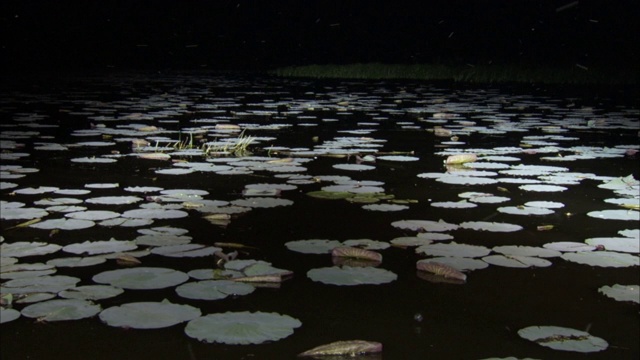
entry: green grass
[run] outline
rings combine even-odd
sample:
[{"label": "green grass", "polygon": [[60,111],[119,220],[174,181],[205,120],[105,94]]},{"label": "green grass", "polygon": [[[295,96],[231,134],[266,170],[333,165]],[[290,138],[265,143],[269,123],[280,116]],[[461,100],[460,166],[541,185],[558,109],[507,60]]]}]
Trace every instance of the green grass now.
[{"label": "green grass", "polygon": [[406,79],[461,82],[472,83],[536,83],[559,84],[577,84],[636,85],[640,76],[640,72],[637,68],[629,69],[621,69],[617,67],[607,68],[589,68],[576,64],[571,66],[559,67],[528,66],[522,65],[465,65],[455,66],[432,64],[393,64],[371,63],[359,63],[343,65],[313,65],[286,67],[271,70],[270,74],[283,77],[296,77],[344,79]]}]

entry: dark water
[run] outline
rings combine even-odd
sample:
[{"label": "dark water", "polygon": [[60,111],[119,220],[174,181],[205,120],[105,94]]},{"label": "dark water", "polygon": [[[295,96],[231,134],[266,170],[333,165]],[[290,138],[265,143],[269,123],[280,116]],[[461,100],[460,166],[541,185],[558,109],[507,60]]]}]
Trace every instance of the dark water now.
[{"label": "dark water", "polygon": [[[362,204],[312,198],[305,194],[331,184],[322,182],[283,191],[280,197],[294,201],[292,206],[258,208],[234,217],[227,227],[213,226],[194,209],[186,219],[157,220],[149,227],[172,226],[187,229],[194,243],[237,242],[259,248],[240,256],[267,261],[277,267],[293,271],[294,277],[273,288],[259,288],[250,295],[214,301],[182,299],[172,289],[140,291],[130,290],[114,298],[97,301],[104,308],[137,301],[170,301],[199,307],[203,314],[232,311],[257,311],[287,314],[303,322],[289,338],[258,345],[226,345],[201,343],[184,335],[184,324],[156,330],[137,330],[108,327],[96,317],[77,321],[39,322],[25,317],[0,325],[2,359],[289,359],[314,346],[340,340],[360,339],[382,342],[384,351],[374,359],[475,359],[508,357],[546,359],[636,359],[640,353],[638,303],[616,301],[597,292],[604,285],[640,283],[637,266],[617,268],[585,265],[550,257],[551,267],[512,268],[493,265],[469,272],[465,285],[427,282],[417,275],[415,262],[425,257],[408,248],[393,247],[380,251],[384,258],[380,267],[398,274],[397,280],[383,285],[335,286],[312,281],[305,275],[310,269],[332,266],[330,255],[303,254],[287,250],[285,242],[307,239],[371,239],[385,242],[417,233],[390,226],[393,221],[408,219],[434,220],[457,224],[467,221],[506,222],[523,226],[519,232],[505,233],[459,229],[449,232],[457,243],[486,246],[515,245],[537,246],[558,241],[582,242],[587,238],[616,236],[618,230],[638,228],[638,222],[589,218],[587,212],[618,208],[602,201],[617,196],[597,186],[603,182],[588,178],[558,194],[521,191],[518,184],[451,185],[417,177],[420,173],[445,172],[442,156],[435,153],[449,149],[493,149],[499,147],[521,147],[528,150],[557,146],[555,153],[513,154],[527,164],[568,167],[571,172],[591,173],[603,177],[639,176],[637,154],[556,163],[543,160],[541,156],[568,156],[576,146],[600,148],[638,148],[638,130],[621,124],[638,124],[638,102],[626,89],[583,89],[532,87],[465,87],[460,85],[407,82],[316,81],[237,76],[135,74],[54,79],[9,87],[2,95],[2,140],[19,142],[19,147],[3,145],[3,154],[22,152],[30,154],[17,159],[2,157],[2,166],[17,165],[40,170],[19,179],[3,180],[19,186],[1,191],[2,201],[32,203],[50,195],[12,194],[20,188],[47,186],[78,190],[91,183],[119,183],[119,188],[96,191],[79,197],[131,195],[121,189],[138,186],[155,186],[167,189],[200,189],[210,192],[206,198],[229,201],[241,198],[244,184],[285,183],[286,179],[261,170],[248,175],[224,175],[200,172],[184,175],[159,175],[156,170],[174,167],[171,162],[123,156],[114,164],[73,163],[72,158],[131,154],[131,146],[125,135],[79,137],[75,131],[103,125],[113,129],[133,122],[174,131],[158,135],[178,140],[182,130],[203,126],[198,120],[212,119],[247,127],[246,135],[272,138],[250,146],[254,156],[285,157],[267,149],[271,146],[309,149],[340,137],[369,137],[386,140],[378,151],[409,153],[419,161],[377,161],[371,171],[335,170],[334,164],[355,163],[355,154],[348,157],[313,156],[300,174],[316,176],[334,175],[384,182],[385,193],[400,199],[417,199],[407,210],[388,212],[363,210]],[[598,353],[586,354],[548,349],[518,337],[517,330],[533,325],[550,325],[579,329],[606,340],[610,348]],[[4,242],[45,241],[62,245],[113,238],[131,241],[138,235],[135,228],[98,226],[81,230],[63,230],[51,237],[48,231],[29,228],[5,230],[23,221],[2,220]],[[433,208],[431,201],[460,201],[458,194],[470,191],[486,192],[511,198],[504,204],[484,204],[472,209]],[[145,266],[168,267],[184,271],[214,267],[214,258],[172,258],[150,255],[141,259]],[[495,211],[499,206],[513,206],[536,200],[555,201],[566,205],[549,215],[510,215]],[[81,277],[81,285],[91,284],[92,275],[118,267],[112,261],[84,268],[59,268],[57,274]],[[466,120],[490,128],[496,119],[522,126],[523,132],[493,133],[464,130]],[[438,124],[453,129],[466,144],[449,145],[429,131]],[[569,137],[552,145],[523,145],[523,137],[554,136]],[[69,145],[66,151],[35,150],[39,142]],[[66,255],[56,254],[21,258],[21,262],[42,262]],[[80,141],[116,141],[108,147],[73,146]],[[118,212],[134,209],[136,205],[91,206]],[[441,124],[432,122],[435,113],[457,114]],[[173,160],[205,161],[204,157],[173,156]],[[536,231],[540,224],[553,224],[553,231]],[[549,130],[549,125],[562,128],[561,134]],[[274,129],[265,128],[270,124],[288,124]],[[374,131],[359,133],[342,132],[365,129]],[[586,126],[589,121],[602,121],[596,126]],[[51,124],[55,127],[37,127],[32,124]],[[15,134],[35,130],[36,135]],[[24,121],[37,113],[41,118]]]}]

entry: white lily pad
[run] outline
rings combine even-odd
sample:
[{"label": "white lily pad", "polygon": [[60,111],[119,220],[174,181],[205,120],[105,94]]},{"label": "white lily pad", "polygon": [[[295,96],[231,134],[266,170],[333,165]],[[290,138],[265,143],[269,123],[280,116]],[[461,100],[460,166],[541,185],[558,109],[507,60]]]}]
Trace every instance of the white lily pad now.
[{"label": "white lily pad", "polygon": [[6,207],[2,207],[0,214],[0,219],[7,220],[25,220],[36,219],[45,217],[50,214],[46,210],[39,208]]},{"label": "white lily pad", "polygon": [[2,284],[0,291],[2,293],[22,294],[42,292],[47,293],[55,293],[74,287],[80,280],[79,278],[61,275],[47,275],[43,276],[33,277],[10,280]]},{"label": "white lily pad", "polygon": [[590,252],[584,252],[566,253],[561,256],[565,260],[582,264],[604,267],[614,267],[616,268],[623,267],[640,266],[640,257],[624,253],[620,253],[607,251],[592,251]]},{"label": "white lily pad", "polygon": [[190,278],[186,273],[168,268],[146,267],[111,270],[102,272],[93,276],[93,281],[97,283],[110,285],[127,289],[160,289],[175,286],[183,283]]},{"label": "white lily pad", "polygon": [[108,308],[102,311],[99,316],[101,320],[109,326],[139,329],[155,329],[168,327],[197,318],[201,315],[201,311],[197,308],[187,305],[175,304],[166,301],[162,302],[134,302]]},{"label": "white lily pad", "polygon": [[91,266],[99,264],[106,262],[106,258],[101,256],[92,256],[88,257],[65,257],[52,259],[47,261],[47,264],[58,267],[80,267]]},{"label": "white lily pad", "polygon": [[254,312],[226,312],[228,313],[211,314],[194,319],[189,322],[185,328],[185,333],[190,337],[208,343],[220,343],[234,345],[259,344],[269,341],[276,341],[287,337],[294,333],[294,329],[303,325],[300,321],[287,315],[282,315],[274,313]]},{"label": "white lily pad", "polygon": [[175,219],[189,216],[187,212],[181,210],[171,209],[135,209],[126,211],[121,216],[125,218],[148,219]]},{"label": "white lily pad", "polygon": [[312,269],[307,272],[307,275],[311,280],[327,284],[340,286],[344,285],[348,286],[370,284],[381,284],[391,282],[397,279],[397,275],[390,271],[372,267],[356,267],[344,266],[342,267],[334,266],[330,267]]},{"label": "white lily pad", "polygon": [[28,226],[32,228],[51,230],[56,229],[65,230],[76,230],[88,228],[95,226],[95,222],[90,220],[74,219],[60,218],[62,219],[53,219],[47,220],[30,225]]},{"label": "white lily pad", "polygon": [[29,305],[21,310],[21,314],[26,317],[33,318],[37,318],[41,320],[52,322],[53,321],[57,321],[76,320],[91,317],[97,314],[102,310],[100,306],[89,301],[77,299],[54,299]]},{"label": "white lily pad", "polygon": [[518,335],[523,338],[534,342],[542,346],[548,347],[555,350],[572,351],[584,353],[596,352],[604,350],[608,348],[608,343],[604,339],[593,336],[586,332],[574,329],[554,326],[532,326],[518,330]]},{"label": "white lily pad", "polygon": [[77,254],[86,254],[91,255],[111,253],[128,251],[136,249],[138,247],[133,241],[119,240],[112,238],[107,241],[86,241],[82,243],[78,243],[66,245],[61,249],[65,252]]},{"label": "white lily pad", "polygon": [[601,286],[597,291],[605,295],[618,301],[627,301],[636,303],[640,303],[640,285],[624,285],[616,284],[612,286]]},{"label": "white lily pad", "polygon": [[83,220],[98,221],[116,218],[120,216],[120,213],[115,212],[111,211],[101,210],[88,210],[86,211],[74,212],[65,214],[65,217],[78,220]]},{"label": "white lily pad", "polygon": [[549,257],[558,257],[563,254],[559,251],[545,248],[528,246],[497,246],[492,248],[493,251],[505,255],[516,256],[528,256],[548,258]]},{"label": "white lily pad", "polygon": [[497,208],[497,211],[503,213],[517,215],[544,215],[553,214],[554,212],[553,210],[545,208],[534,207],[528,206],[509,206],[507,207],[501,207]]},{"label": "white lily pad", "polygon": [[596,249],[596,247],[585,243],[573,242],[563,241],[565,242],[557,242],[547,243],[543,245],[543,248],[565,252],[579,252],[592,251]]},{"label": "white lily pad", "polygon": [[600,219],[616,220],[635,221],[640,221],[640,211],[630,210],[604,210],[600,211],[592,211],[587,213],[587,216]]},{"label": "white lily pad", "polygon": [[513,232],[521,230],[522,226],[514,224],[504,223],[491,222],[477,221],[472,221],[470,222],[464,222],[460,224],[461,229],[462,228],[476,230],[481,230],[493,232]]},{"label": "white lily pad", "polygon": [[482,246],[463,244],[459,244],[455,242],[445,244],[443,243],[437,243],[421,246],[415,249],[415,252],[419,254],[423,254],[431,256],[469,257],[470,258],[486,256],[492,251],[484,246]]},{"label": "white lily pad", "polygon": [[592,246],[602,245],[606,250],[622,252],[631,253],[640,253],[640,242],[637,238],[623,237],[598,237],[596,238],[590,238],[585,240],[585,244],[586,243]]},{"label": "white lily pad", "polygon": [[553,264],[549,261],[544,259],[530,256],[514,255],[490,255],[482,258],[482,260],[490,264],[499,266],[508,267],[520,268],[535,267],[547,267]]},{"label": "white lily pad", "polygon": [[444,232],[458,229],[460,227],[458,225],[445,222],[442,220],[437,221],[425,220],[400,220],[391,223],[392,226],[397,228],[415,231],[426,232]]},{"label": "white lily pad", "polygon": [[43,255],[54,253],[62,249],[62,246],[55,244],[50,244],[43,242],[16,242],[12,243],[2,243],[0,246],[0,257],[14,257],[16,258],[28,256]]}]

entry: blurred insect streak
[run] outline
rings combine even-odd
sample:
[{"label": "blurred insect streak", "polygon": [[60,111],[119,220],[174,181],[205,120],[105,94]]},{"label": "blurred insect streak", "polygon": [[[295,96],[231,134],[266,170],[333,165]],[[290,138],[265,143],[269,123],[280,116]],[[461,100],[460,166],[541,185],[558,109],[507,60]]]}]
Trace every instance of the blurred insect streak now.
[{"label": "blurred insect streak", "polygon": [[555,9],[556,13],[563,11],[578,5],[579,3],[579,1],[574,1],[570,3],[568,3],[566,4]]}]

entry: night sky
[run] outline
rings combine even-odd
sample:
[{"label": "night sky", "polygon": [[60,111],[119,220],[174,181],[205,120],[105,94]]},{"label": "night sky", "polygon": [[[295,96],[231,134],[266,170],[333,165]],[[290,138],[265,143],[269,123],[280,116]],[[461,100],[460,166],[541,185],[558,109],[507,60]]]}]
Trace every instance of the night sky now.
[{"label": "night sky", "polygon": [[640,36],[640,0],[576,1],[572,0],[540,1],[514,0],[491,1],[487,0],[425,0],[418,2],[388,1],[354,1],[194,0],[156,1],[62,0],[1,0],[0,5],[0,55],[5,64],[2,71],[56,71],[60,69],[160,69],[263,70],[287,65],[367,63],[512,64],[599,67],[603,66],[628,67],[640,63],[640,47],[637,40]]}]

